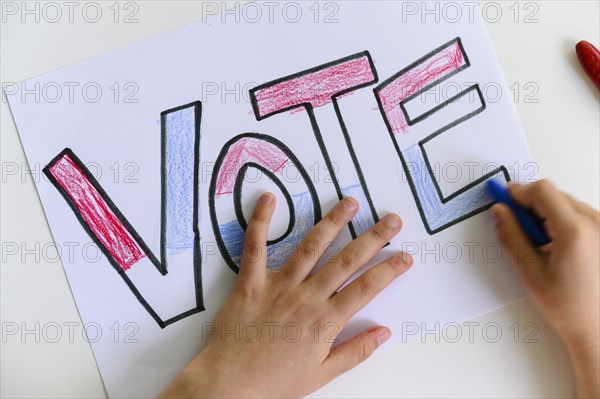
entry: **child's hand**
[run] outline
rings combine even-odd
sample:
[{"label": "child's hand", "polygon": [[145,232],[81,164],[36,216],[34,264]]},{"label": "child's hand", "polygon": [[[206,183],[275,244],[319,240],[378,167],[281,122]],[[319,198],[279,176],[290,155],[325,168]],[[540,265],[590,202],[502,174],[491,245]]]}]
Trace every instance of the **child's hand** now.
[{"label": "child's hand", "polygon": [[546,179],[529,185],[512,184],[509,189],[511,195],[516,202],[532,210],[545,221],[544,225],[552,242],[540,248],[533,247],[508,207],[498,204],[493,206],[492,211],[497,223],[498,236],[504,248],[510,256],[525,284],[532,299],[549,323],[563,339],[570,353],[575,369],[578,393],[582,397],[599,397],[600,325],[600,214],[592,208],[557,190]]},{"label": "child's hand", "polygon": [[266,245],[269,224],[275,207],[275,197],[265,193],[259,200],[247,228],[240,270],[236,285],[215,318],[213,334],[209,335],[205,348],[180,374],[163,393],[162,397],[298,397],[307,395],[368,358],[378,346],[389,338],[392,332],[386,327],[373,327],[332,349],[333,340],[355,313],[366,305],[382,290],[411,266],[413,261],[409,254],[398,254],[371,269],[337,293],[341,285],[376,254],[385,244],[401,230],[402,220],[396,215],[387,215],[369,231],[355,240],[329,260],[317,273],[309,275],[327,247],[358,211],[357,201],[346,197],[322,220],[312,229],[279,272],[266,269]]}]

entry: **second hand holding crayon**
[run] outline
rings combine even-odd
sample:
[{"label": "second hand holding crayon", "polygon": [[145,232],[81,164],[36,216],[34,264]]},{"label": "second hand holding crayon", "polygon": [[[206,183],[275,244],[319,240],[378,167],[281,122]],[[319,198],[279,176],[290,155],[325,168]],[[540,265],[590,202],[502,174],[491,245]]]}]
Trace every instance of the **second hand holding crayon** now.
[{"label": "second hand holding crayon", "polygon": [[487,185],[488,191],[495,201],[506,205],[509,207],[515,216],[521,227],[532,242],[538,247],[550,243],[551,241],[546,232],[543,225],[543,221],[532,211],[521,206],[512,199],[507,189],[494,180],[488,180]]}]

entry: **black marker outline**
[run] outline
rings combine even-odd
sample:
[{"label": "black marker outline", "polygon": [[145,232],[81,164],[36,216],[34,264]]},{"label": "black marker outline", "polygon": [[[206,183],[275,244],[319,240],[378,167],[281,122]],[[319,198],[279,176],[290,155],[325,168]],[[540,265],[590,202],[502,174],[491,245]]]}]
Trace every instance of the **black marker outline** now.
[{"label": "black marker outline", "polygon": [[468,120],[482,112],[488,107],[478,84],[473,85],[454,96],[415,118],[411,120],[405,108],[404,104],[463,70],[471,66],[460,37],[457,37],[436,48],[390,77],[373,89],[378,106],[396,151],[399,157],[413,197],[424,226],[429,235],[435,234],[482,212],[490,208],[494,204],[493,200],[488,204],[475,209],[437,228],[432,229],[421,204],[421,200],[416,189],[416,185],[405,158],[396,139],[395,134],[386,115],[379,93],[384,88],[405,73],[425,61],[433,55],[452,45],[458,44],[465,61],[464,65],[418,90],[399,103],[408,125],[413,125],[422,121],[445,107],[459,98],[474,90],[477,92],[481,103],[480,107],[454,120],[418,142],[424,161],[441,203],[445,204],[460,195],[483,183],[493,176],[502,173],[508,183],[510,176],[506,168],[502,165],[461,188],[447,197],[442,194],[439,184],[433,173],[425,148],[425,144],[446,131]]},{"label": "black marker outline", "polygon": [[[233,144],[244,138],[253,138],[265,141],[277,147],[291,162],[298,170],[308,190],[313,204],[314,220],[315,224],[319,222],[322,217],[320,204],[316,190],[308,174],[298,159],[288,147],[282,142],[269,135],[248,132],[237,135],[226,142],[223,146],[214,164],[209,190],[209,209],[211,224],[217,245],[221,255],[230,269],[236,273],[239,273],[239,267],[232,258],[224,242],[220,231],[218,218],[216,212],[216,187],[218,176],[224,160]],[[288,191],[283,183],[281,186],[276,182],[282,183],[276,176],[275,182],[286,197],[290,218],[294,218],[294,226],[297,221],[295,217],[295,208]],[[234,209],[237,203],[241,203],[241,182],[240,187],[236,190],[234,185],[233,195]],[[237,172],[235,184],[237,185],[242,171],[245,173],[247,165],[253,164],[253,167],[258,164],[254,162],[247,162],[242,165]],[[246,222],[240,209],[235,212],[237,221],[241,228]],[[272,243],[268,242],[268,244],[273,244],[286,238],[293,229],[293,227]]]},{"label": "black marker outline", "polygon": [[[444,104],[461,96],[462,92],[459,93],[448,100],[422,114],[418,117],[411,119],[404,105],[419,96],[423,93],[471,66],[471,64],[467,54],[464,49],[461,38],[458,37],[437,48],[418,60],[394,75],[396,77],[415,67],[425,59],[435,53],[452,46],[458,44],[460,50],[463,58],[464,64],[455,70],[449,73],[442,78],[433,82],[425,86],[418,91],[405,98],[399,105],[407,123],[410,126],[423,120],[435,113],[445,106]],[[391,83],[392,79],[387,79],[386,82]]]},{"label": "black marker outline", "polygon": [[477,93],[480,99],[482,105],[480,113],[486,108],[486,104],[482,93],[480,89],[479,84],[475,84],[468,87],[464,90],[446,100],[446,101],[439,104],[427,111],[421,114],[416,117],[411,119],[404,107],[407,102],[405,101],[401,102],[401,107],[403,107],[403,112],[405,116],[407,124],[411,126],[420,122],[426,119],[430,116],[436,113],[451,103],[453,103],[457,100],[473,92]]},{"label": "black marker outline", "polygon": [[[202,292],[202,271],[198,209],[199,201],[199,179],[198,170],[200,159],[200,128],[202,105],[199,100],[191,103],[163,111],[161,115],[161,228],[160,241],[161,261],[156,257],[136,230],[110,198],[96,179],[70,148],[65,148],[44,167],[43,172],[65,200],[86,232],[102,252],[108,261],[122,278],[140,303],[161,328],[165,327],[182,319],[205,310]],[[89,227],[78,210],[76,205],[50,171],[51,167],[66,154],[81,171],[92,185],[98,192],[107,205],[123,225],[150,261],[163,276],[167,274],[166,241],[166,226],[167,222],[166,207],[166,115],[194,106],[195,122],[194,159],[194,183],[193,193],[194,197],[193,224],[194,237],[193,249],[194,278],[196,301],[196,307],[188,310],[168,319],[163,320],[147,301],[121,267],[114,259],[110,253]]]},{"label": "black marker outline", "polygon": [[[378,74],[369,51],[365,51],[367,50],[332,61],[289,75],[273,80],[255,87],[249,90],[251,102],[255,117],[258,121],[280,113],[286,112],[298,108],[304,108],[309,118],[312,129],[337,195],[340,201],[344,197],[332,163],[330,155],[324,142],[323,137],[314,114],[314,108],[310,102],[305,102],[294,105],[263,115],[260,114],[256,97],[256,92],[271,86],[325,69],[340,64],[359,58],[366,57],[370,66],[373,77],[371,81],[341,91],[332,96],[331,100],[351,159],[362,190],[370,210],[374,223],[378,222],[379,218],[374,205],[359,161],[354,149],[353,144],[339,107],[338,98],[346,94],[363,88],[378,82]],[[351,220],[348,225],[353,240],[357,237],[356,231]]]}]

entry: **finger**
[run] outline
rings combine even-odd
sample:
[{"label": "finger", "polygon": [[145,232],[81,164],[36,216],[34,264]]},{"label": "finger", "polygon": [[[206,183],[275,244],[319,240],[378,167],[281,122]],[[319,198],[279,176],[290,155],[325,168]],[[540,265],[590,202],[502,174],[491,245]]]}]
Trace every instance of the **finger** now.
[{"label": "finger", "polygon": [[371,356],[377,348],[391,337],[391,332],[389,328],[380,326],[369,329],[342,343],[333,349],[325,360],[323,364],[326,370],[326,374],[332,379],[352,369],[363,362]]},{"label": "finger", "polygon": [[328,245],[335,239],[340,232],[350,221],[358,211],[359,207],[358,202],[349,196],[343,199],[309,232],[290,256],[286,265],[280,271],[291,278],[296,278],[302,282],[314,267],[319,259],[323,254]]},{"label": "finger", "polygon": [[550,181],[544,179],[537,182],[525,185],[517,184],[511,184],[509,190],[512,197],[521,205],[534,211],[541,219],[549,219],[554,227],[559,231],[563,231],[572,225],[576,212],[572,203],[562,192],[558,191]]},{"label": "finger", "polygon": [[563,193],[571,202],[575,209],[582,214],[592,218],[597,222],[600,218],[600,213],[596,210],[590,206],[581,201],[566,193]]},{"label": "finger", "polygon": [[402,221],[398,215],[393,214],[389,214],[384,217],[370,229],[353,241],[340,252],[331,258],[312,278],[308,279],[306,283],[317,292],[329,297],[349,278],[361,267],[367,263],[383,246],[401,230],[402,225]]},{"label": "finger", "polygon": [[534,246],[521,228],[517,220],[509,208],[503,204],[495,204],[491,209],[493,217],[496,222],[496,227],[498,238],[504,250],[508,255],[512,264],[515,265],[521,277],[527,285],[534,284],[540,274],[543,270],[545,256]]},{"label": "finger", "polygon": [[344,321],[348,320],[357,312],[364,307],[378,294],[390,284],[398,277],[407,271],[413,265],[413,258],[407,253],[402,253],[391,257],[370,269],[334,295],[330,300],[331,305],[336,309],[336,313],[340,315]]},{"label": "finger", "polygon": [[256,204],[252,215],[248,223],[244,239],[244,245],[240,264],[239,281],[243,282],[246,281],[251,282],[263,277],[266,273],[267,245],[269,225],[275,208],[276,201],[274,195],[265,192],[259,199]]}]

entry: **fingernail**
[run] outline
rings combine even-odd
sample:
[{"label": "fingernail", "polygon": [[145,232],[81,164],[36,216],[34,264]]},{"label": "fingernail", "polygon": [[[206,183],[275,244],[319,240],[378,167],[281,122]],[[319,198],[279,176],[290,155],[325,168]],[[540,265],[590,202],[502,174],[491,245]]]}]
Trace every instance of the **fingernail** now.
[{"label": "fingernail", "polygon": [[390,214],[389,214],[384,216],[381,220],[390,227],[393,228],[397,228],[401,226],[401,220],[398,215]]},{"label": "fingernail", "polygon": [[260,201],[263,203],[268,204],[273,202],[273,196],[269,193],[265,193],[260,197]]},{"label": "fingernail", "polygon": [[391,331],[388,329],[379,329],[376,333],[376,338],[378,346],[381,345],[388,340],[391,336]]},{"label": "fingernail", "polygon": [[414,262],[413,258],[410,254],[406,253],[402,253],[392,257],[391,261],[394,266],[398,276],[404,273],[408,268],[412,266]]},{"label": "fingernail", "polygon": [[357,208],[357,206],[354,200],[350,198],[346,197],[341,200],[342,205],[346,211],[351,212],[355,211]]},{"label": "fingernail", "polygon": [[414,262],[414,260],[412,256],[410,254],[406,253],[402,253],[400,256],[401,261],[405,264],[409,266],[412,266]]}]

